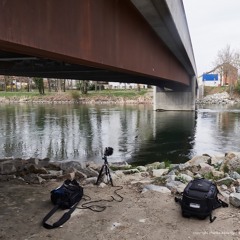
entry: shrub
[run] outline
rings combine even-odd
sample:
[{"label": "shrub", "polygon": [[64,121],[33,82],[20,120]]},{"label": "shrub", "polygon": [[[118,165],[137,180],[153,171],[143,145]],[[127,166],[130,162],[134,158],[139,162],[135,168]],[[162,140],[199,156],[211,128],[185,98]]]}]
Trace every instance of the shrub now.
[{"label": "shrub", "polygon": [[165,161],[164,159],[165,168],[170,168],[171,166],[171,161],[167,159]]},{"label": "shrub", "polygon": [[180,176],[176,176],[175,180],[179,181],[185,184],[189,183],[188,182],[184,177]]},{"label": "shrub", "polygon": [[237,168],[236,171],[239,175],[240,173],[240,168]]},{"label": "shrub", "polygon": [[163,185],[163,187],[166,183],[166,178],[162,177],[158,177],[154,179],[153,184],[157,185],[161,185],[159,186]]},{"label": "shrub", "polygon": [[228,173],[229,171],[229,167],[225,164],[223,167],[223,171],[224,173]]},{"label": "shrub", "polygon": [[239,80],[236,86],[236,90],[240,95],[240,82]]},{"label": "shrub", "polygon": [[71,96],[74,100],[75,101],[79,100],[80,96],[80,92],[76,91],[72,91],[71,94]]}]

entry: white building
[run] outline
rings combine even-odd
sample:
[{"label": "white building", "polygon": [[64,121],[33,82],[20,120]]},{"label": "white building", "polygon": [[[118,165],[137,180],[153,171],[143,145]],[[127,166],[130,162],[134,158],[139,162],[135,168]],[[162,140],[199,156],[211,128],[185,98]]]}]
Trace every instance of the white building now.
[{"label": "white building", "polygon": [[128,83],[114,82],[109,82],[108,84],[110,89],[137,89],[139,86],[140,84],[140,88],[147,88],[147,85],[143,84],[132,83]]}]

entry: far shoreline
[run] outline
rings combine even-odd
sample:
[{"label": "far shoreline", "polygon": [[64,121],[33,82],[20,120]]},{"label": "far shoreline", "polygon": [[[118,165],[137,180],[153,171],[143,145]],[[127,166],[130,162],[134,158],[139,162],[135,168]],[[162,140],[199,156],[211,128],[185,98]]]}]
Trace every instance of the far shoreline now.
[{"label": "far shoreline", "polygon": [[17,103],[50,104],[149,104],[153,105],[153,99],[152,88],[147,90],[143,90],[139,91],[135,90],[127,90],[99,91],[97,92],[93,91],[87,94],[82,94],[78,91],[56,92],[51,92],[44,94],[46,95],[41,95],[36,93],[8,92],[0,92],[0,103]]}]

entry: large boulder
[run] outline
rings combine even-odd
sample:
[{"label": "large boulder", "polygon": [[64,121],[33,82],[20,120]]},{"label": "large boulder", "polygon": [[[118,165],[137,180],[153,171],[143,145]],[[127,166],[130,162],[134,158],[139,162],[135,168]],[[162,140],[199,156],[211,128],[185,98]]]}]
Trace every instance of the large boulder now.
[{"label": "large boulder", "polygon": [[225,185],[229,187],[229,186],[235,182],[235,179],[234,179],[230,177],[226,177],[221,179],[220,179],[215,182],[219,185],[225,184],[223,185]]},{"label": "large boulder", "polygon": [[204,156],[196,156],[191,159],[192,160],[187,161],[187,162],[191,168],[193,166],[198,166],[202,163],[210,163],[211,158],[210,156],[206,156],[202,155]]},{"label": "large boulder", "polygon": [[190,176],[186,174],[180,173],[178,176],[178,178],[182,179],[184,182],[189,182],[193,180],[193,177]]},{"label": "large boulder", "polygon": [[179,193],[183,192],[186,186],[186,184],[185,184],[180,181],[171,181],[166,183],[166,187],[172,191],[170,192],[179,192]]},{"label": "large boulder", "polygon": [[147,169],[147,171],[152,171],[154,169],[160,169],[165,168],[165,163],[163,162],[153,162],[155,163],[148,164],[145,166]]},{"label": "large boulder", "polygon": [[155,177],[160,177],[165,174],[168,173],[168,169],[153,169],[152,172],[152,176]]},{"label": "large boulder", "polygon": [[203,162],[199,164],[200,168],[199,173],[201,174],[205,174],[209,173],[214,170],[214,167],[204,162]]},{"label": "large boulder", "polygon": [[162,193],[171,193],[171,192],[167,187],[154,185],[152,184],[148,185],[146,185],[143,189],[142,193],[146,193],[145,192],[150,190],[151,191],[156,191]]},{"label": "large boulder", "polygon": [[229,202],[234,206],[236,207],[240,207],[240,193],[231,193],[229,198]]},{"label": "large boulder", "polygon": [[225,158],[224,156],[211,156],[210,163],[211,165],[216,166],[221,165]]},{"label": "large boulder", "polygon": [[6,161],[1,161],[0,166],[0,171],[1,171],[0,173],[4,175],[12,174],[16,173],[17,170],[14,164],[14,161],[12,160],[4,160]]},{"label": "large boulder", "polygon": [[220,170],[221,171],[227,172],[232,171],[236,171],[234,170],[240,169],[240,153],[228,152],[230,153],[227,153],[224,160],[221,165]]}]

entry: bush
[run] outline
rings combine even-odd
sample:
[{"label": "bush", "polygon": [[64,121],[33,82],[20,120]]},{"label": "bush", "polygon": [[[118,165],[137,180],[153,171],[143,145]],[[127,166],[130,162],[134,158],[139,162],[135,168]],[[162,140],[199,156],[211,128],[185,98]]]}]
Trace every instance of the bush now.
[{"label": "bush", "polygon": [[76,91],[72,91],[71,94],[71,96],[74,100],[75,101],[79,100],[80,96],[80,92]]},{"label": "bush", "polygon": [[239,80],[236,86],[236,90],[240,95],[240,82]]},{"label": "bush", "polygon": [[165,168],[170,168],[171,166],[171,161],[167,159],[164,160]]},{"label": "bush", "polygon": [[230,169],[229,168],[225,163],[223,167],[223,172],[225,173],[229,173]]}]

